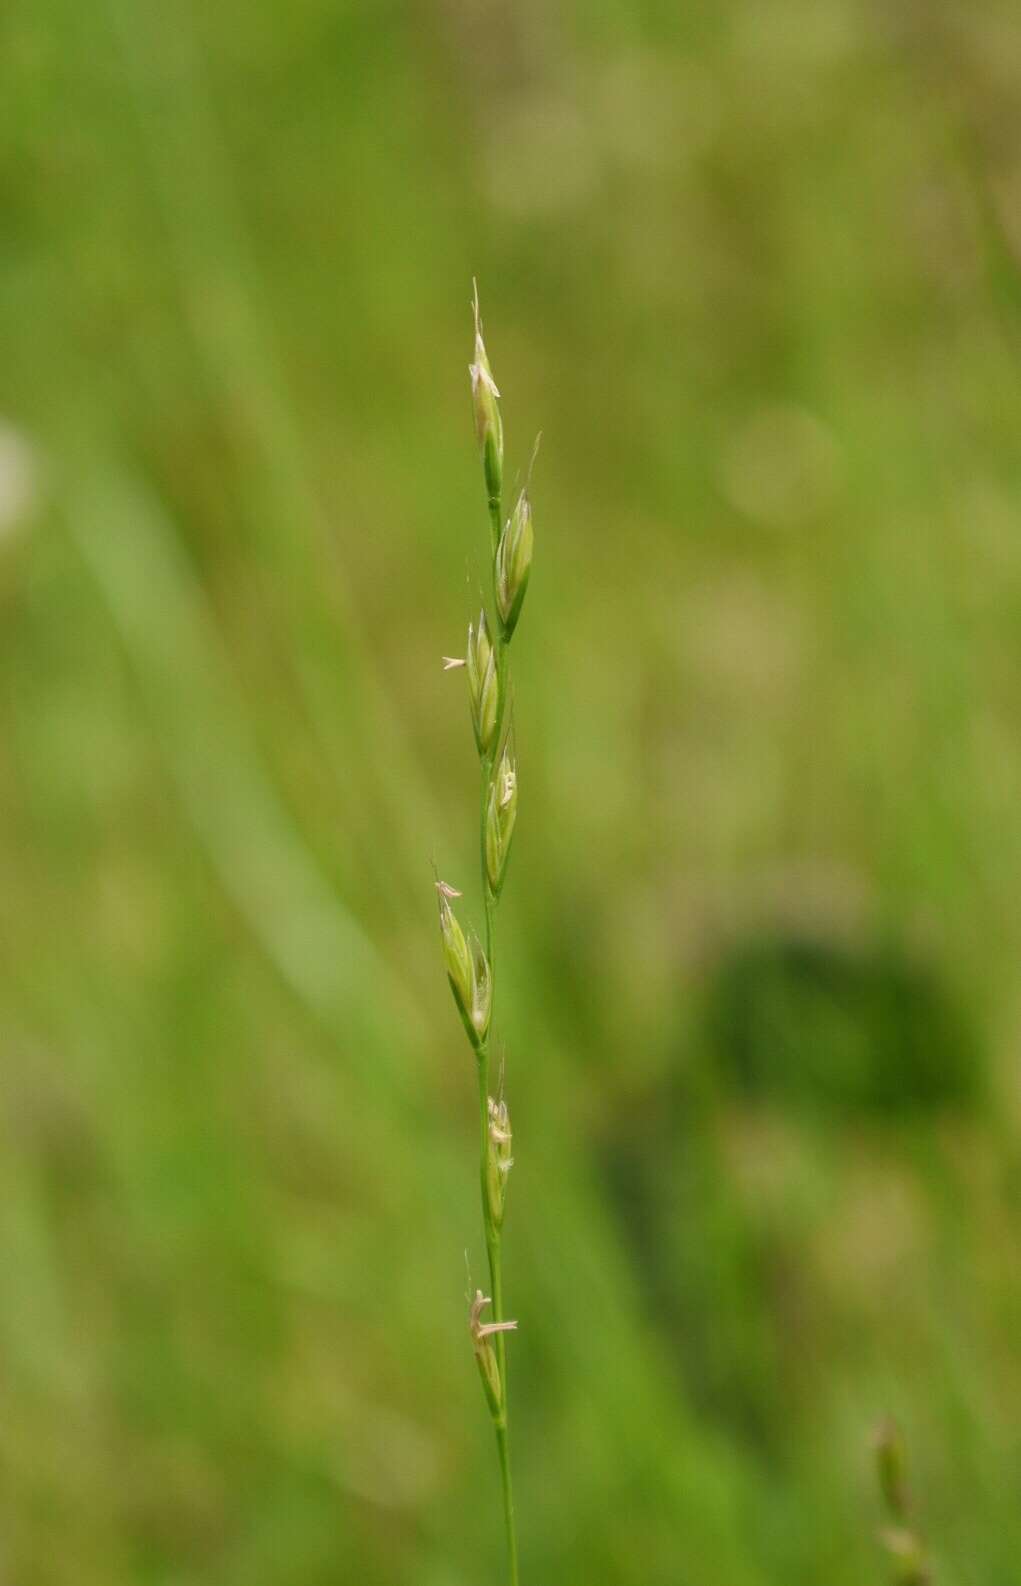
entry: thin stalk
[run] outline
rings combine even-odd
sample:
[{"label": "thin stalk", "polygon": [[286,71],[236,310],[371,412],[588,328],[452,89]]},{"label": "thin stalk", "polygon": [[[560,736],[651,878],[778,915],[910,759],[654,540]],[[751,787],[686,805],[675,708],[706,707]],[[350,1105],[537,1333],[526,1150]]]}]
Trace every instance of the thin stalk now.
[{"label": "thin stalk", "polygon": [[498,1427],[497,1432],[497,1440],[501,1469],[504,1507],[506,1524],[509,1562],[509,1579],[512,1586],[519,1586],[517,1541],[508,1442],[506,1428],[501,1431]]}]

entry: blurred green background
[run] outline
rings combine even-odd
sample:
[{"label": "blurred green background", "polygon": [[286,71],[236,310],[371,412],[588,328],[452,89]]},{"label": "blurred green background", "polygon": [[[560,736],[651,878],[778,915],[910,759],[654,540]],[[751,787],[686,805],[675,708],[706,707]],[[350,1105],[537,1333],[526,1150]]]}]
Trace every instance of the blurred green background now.
[{"label": "blurred green background", "polygon": [[481,1278],[472,1066],[441,970],[430,862],[475,906],[477,774],[461,680],[438,664],[458,649],[485,570],[486,516],[468,395],[470,277],[478,275],[514,478],[540,426],[535,571],[514,650],[522,805],[502,921],[500,1015],[516,1153],[506,1239],[514,1461],[528,1586],[855,1586],[883,1579],[867,1436],[882,1410],[903,1418],[943,1583],[1021,1582],[1021,1087],[1018,1082],[1021,822],[1021,19],[1012,0],[721,0],[709,6],[614,0],[590,7],[490,0],[179,0],[7,0],[0,23],[0,1571],[5,1586],[478,1585],[504,1578],[495,1457],[465,1327],[466,1258]]}]

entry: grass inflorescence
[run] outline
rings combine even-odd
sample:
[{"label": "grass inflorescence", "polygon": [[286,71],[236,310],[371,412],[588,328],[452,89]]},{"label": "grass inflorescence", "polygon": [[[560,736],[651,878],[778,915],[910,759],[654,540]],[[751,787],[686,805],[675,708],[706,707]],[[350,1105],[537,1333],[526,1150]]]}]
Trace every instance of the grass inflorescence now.
[{"label": "grass inflorescence", "polygon": [[464,932],[453,907],[461,893],[447,882],[437,881],[441,933],[449,982],[476,1060],[479,1098],[481,1203],[488,1261],[490,1294],[477,1290],[470,1305],[469,1331],[497,1441],[506,1524],[510,1583],[518,1586],[518,1558],[508,1437],[506,1337],[518,1324],[505,1316],[502,1268],[502,1235],[509,1172],[513,1162],[511,1124],[500,1071],[499,1094],[492,1094],[491,1032],[496,973],[496,916],[516,821],[518,786],[511,714],[508,650],[518,623],[530,573],[533,543],[532,512],[526,483],[507,518],[503,515],[503,438],[500,397],[485,348],[476,292],[474,298],[474,352],[470,372],[476,431],[482,459],[490,526],[491,610],[484,599],[477,618],[469,624],[465,658],[444,658],[447,669],[463,668],[467,675],[470,715],[480,768],[479,855],[485,921],[482,938]]}]

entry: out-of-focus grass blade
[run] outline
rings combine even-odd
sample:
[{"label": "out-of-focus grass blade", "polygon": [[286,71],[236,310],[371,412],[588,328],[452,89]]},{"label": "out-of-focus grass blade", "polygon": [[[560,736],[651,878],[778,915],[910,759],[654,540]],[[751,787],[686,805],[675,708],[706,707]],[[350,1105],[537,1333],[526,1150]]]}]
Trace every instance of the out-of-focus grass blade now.
[{"label": "out-of-focus grass blade", "polygon": [[106,461],[75,486],[64,506],[66,522],[106,599],[138,675],[152,720],[191,823],[225,888],[270,959],[294,992],[332,1029],[370,1031],[378,1038],[400,1026],[401,1039],[373,1042],[374,1052],[407,1050],[410,1034],[421,1025],[406,987],[399,982],[362,927],[326,882],[260,763],[246,721],[245,707],[222,654],[200,589],[162,509],[141,481]]},{"label": "out-of-focus grass blade", "polygon": [[[357,607],[338,561],[336,542],[315,495],[300,422],[283,373],[264,300],[259,264],[239,202],[228,156],[205,81],[201,53],[186,15],[135,1],[109,0],[110,17],[124,62],[126,90],[136,106],[142,151],[171,243],[194,342],[230,437],[235,462],[234,486],[263,561],[291,593],[290,610],[300,614],[291,634],[290,654],[305,713],[335,778],[346,785],[350,777],[349,736],[377,742],[370,773],[378,781],[392,835],[404,848],[404,866],[377,866],[376,886],[401,891],[400,909],[424,909],[420,846],[423,817],[433,815],[433,801],[399,711],[374,667]],[[379,806],[365,840],[380,837]],[[337,679],[348,685],[338,699]]]}]

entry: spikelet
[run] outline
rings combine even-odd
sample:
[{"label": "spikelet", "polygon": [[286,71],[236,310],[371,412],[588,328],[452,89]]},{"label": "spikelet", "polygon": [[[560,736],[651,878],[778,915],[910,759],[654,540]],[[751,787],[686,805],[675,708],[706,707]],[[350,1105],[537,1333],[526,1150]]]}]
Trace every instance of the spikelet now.
[{"label": "spikelet", "polygon": [[499,682],[497,654],[491,640],[485,608],[480,610],[477,625],[469,623],[466,663],[472,721],[478,750],[483,758],[490,753],[494,744],[499,720]]},{"label": "spikelet", "polygon": [[495,572],[495,598],[505,640],[509,642],[517,624],[526,591],[531,568],[534,539],[531,506],[527,491],[523,488],[513,511],[502,532],[497,550]]},{"label": "spikelet", "polygon": [[481,1311],[493,1301],[477,1289],[469,1314],[469,1328],[484,1390],[492,1416],[498,1425],[505,1425],[504,1389],[496,1353],[490,1340],[495,1336],[516,1330],[517,1321],[496,1321],[484,1324],[481,1320]]},{"label": "spikelet", "polygon": [[487,880],[493,896],[498,897],[502,888],[517,812],[517,776],[510,750],[505,748],[498,767],[491,778],[487,800],[485,835],[485,845]]},{"label": "spikelet", "polygon": [[488,1133],[489,1145],[487,1163],[487,1190],[491,1215],[497,1227],[502,1228],[505,1206],[508,1176],[513,1163],[511,1126],[506,1102],[488,1098]]},{"label": "spikelet", "polygon": [[493,376],[484,342],[476,287],[473,296],[475,331],[473,360],[469,366],[476,433],[481,453],[488,500],[491,508],[498,508],[502,493],[503,459],[503,431],[499,404],[500,394]]}]

